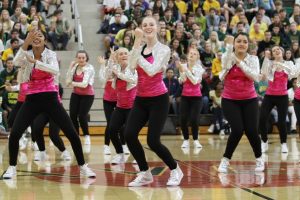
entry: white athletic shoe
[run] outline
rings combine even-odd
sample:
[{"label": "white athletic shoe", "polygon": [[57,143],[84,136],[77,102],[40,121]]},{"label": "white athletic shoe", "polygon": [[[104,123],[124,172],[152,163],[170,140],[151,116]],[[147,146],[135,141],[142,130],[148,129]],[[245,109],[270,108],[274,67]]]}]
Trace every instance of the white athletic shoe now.
[{"label": "white athletic shoe", "polygon": [[10,179],[14,177],[16,177],[17,173],[16,170],[16,166],[9,166],[5,173],[3,175],[3,179]]},{"label": "white athletic shoe", "polygon": [[223,173],[227,173],[228,171],[228,167],[230,166],[229,159],[224,157],[221,159],[221,162],[218,168],[218,172]]},{"label": "white athletic shoe", "polygon": [[72,159],[70,154],[69,151],[66,150],[62,152],[61,157],[62,160],[71,160]]},{"label": "white athletic shoe", "polygon": [[35,151],[34,157],[34,161],[45,161],[49,158],[48,157],[45,151],[37,151],[36,153]]},{"label": "white athletic shoe", "polygon": [[87,164],[83,164],[85,165],[80,166],[80,175],[88,178],[96,178],[96,174],[89,168]]},{"label": "white athletic shoe", "polygon": [[202,146],[199,141],[200,140],[194,140],[194,143],[193,141],[194,148],[202,148]]},{"label": "white athletic shoe", "polygon": [[120,164],[125,163],[125,160],[124,153],[121,153],[116,155],[112,158],[111,163],[112,164]]},{"label": "white athletic shoe", "polygon": [[25,136],[24,134],[19,141],[19,150],[21,150],[21,151],[25,149],[26,149],[28,141],[28,140]]},{"label": "white athletic shoe", "polygon": [[281,153],[288,153],[289,149],[288,151],[287,143],[282,143],[281,146]]},{"label": "white athletic shoe", "polygon": [[214,129],[214,124],[211,124],[207,131],[210,133],[213,133]]},{"label": "white athletic shoe", "polygon": [[147,171],[143,171],[137,174],[137,176],[133,181],[128,184],[129,187],[138,187],[149,184],[153,182],[153,177],[149,168]]},{"label": "white athletic shoe", "polygon": [[90,145],[91,143],[90,136],[89,135],[85,135],[84,138],[84,144],[86,145]]},{"label": "white athletic shoe", "polygon": [[265,163],[263,157],[262,156],[256,159],[256,165],[255,172],[263,172],[265,168]]},{"label": "white athletic shoe", "polygon": [[265,144],[262,140],[261,142],[261,147],[262,153],[264,153],[268,151],[268,140]]},{"label": "white athletic shoe", "polygon": [[36,142],[32,143],[32,150],[35,151],[39,151],[39,150],[38,146]]},{"label": "white athletic shoe", "polygon": [[130,152],[127,146],[128,145],[122,145],[124,155],[125,154],[130,154]]},{"label": "white athletic shoe", "polygon": [[108,145],[104,145],[103,153],[106,155],[110,155],[111,153],[110,147]]},{"label": "white athletic shoe", "polygon": [[177,168],[172,170],[171,169],[169,180],[168,178],[167,186],[176,186],[180,185],[181,181],[183,177],[183,175],[182,171],[177,163]]},{"label": "white athletic shoe", "polygon": [[223,128],[221,131],[220,129],[219,135],[221,136],[225,136],[225,133]]},{"label": "white athletic shoe", "polygon": [[189,148],[189,140],[184,140],[182,146],[181,144],[181,148]]},{"label": "white athletic shoe", "polygon": [[49,146],[52,147],[54,146],[54,142],[53,144],[52,140],[49,140]]}]

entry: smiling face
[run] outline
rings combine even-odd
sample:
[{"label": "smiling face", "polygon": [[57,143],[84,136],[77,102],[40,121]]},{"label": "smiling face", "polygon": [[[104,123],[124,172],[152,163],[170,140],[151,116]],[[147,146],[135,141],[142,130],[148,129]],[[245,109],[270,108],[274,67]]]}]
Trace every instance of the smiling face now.
[{"label": "smiling face", "polygon": [[278,60],[283,58],[283,53],[282,49],[278,46],[274,46],[271,50],[272,56],[275,60]]},{"label": "smiling face", "polygon": [[45,37],[41,31],[39,29],[38,33],[34,39],[32,43],[32,47],[38,48],[40,47],[44,47],[46,42],[45,39]]},{"label": "smiling face", "polygon": [[248,49],[249,43],[247,36],[243,35],[237,35],[239,36],[235,38],[234,42],[234,46],[236,53],[246,53]]},{"label": "smiling face", "polygon": [[128,55],[129,53],[127,49],[125,48],[122,48],[118,49],[116,56],[117,61],[122,67],[122,68],[127,66],[128,62]]},{"label": "smiling face", "polygon": [[142,23],[142,29],[144,33],[144,35],[147,39],[151,39],[156,38],[157,32],[157,24],[155,20],[153,20],[155,19],[151,17],[148,17],[144,18],[144,19]]}]

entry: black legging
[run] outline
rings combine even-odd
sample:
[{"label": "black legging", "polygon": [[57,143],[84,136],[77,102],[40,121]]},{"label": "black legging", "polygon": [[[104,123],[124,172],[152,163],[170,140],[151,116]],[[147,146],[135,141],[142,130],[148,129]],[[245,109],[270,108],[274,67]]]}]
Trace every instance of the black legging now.
[{"label": "black legging", "polygon": [[[105,116],[107,123],[107,125],[105,131],[105,145],[108,145],[109,147],[110,141],[110,137],[109,128],[108,128],[110,123],[111,117],[112,114],[116,107],[117,102],[113,102],[105,100],[103,100],[103,107]],[[123,133],[122,135],[124,135]]]},{"label": "black legging", "polygon": [[223,156],[230,160],[239,142],[243,135],[244,130],[249,141],[256,158],[260,158],[262,154],[261,149],[261,141],[258,134],[258,103],[257,98],[250,99],[244,100],[233,100],[222,98],[222,107],[225,118],[227,119],[231,127],[231,133],[228,139],[225,152]]},{"label": "black legging", "polygon": [[[88,122],[88,114],[93,103],[94,99],[94,95],[80,95],[73,93],[72,94],[70,100],[69,108],[70,112],[70,116],[74,126],[78,134],[80,133],[79,130],[79,124],[80,122],[80,126],[84,135],[89,135]],[[79,118],[79,122],[78,124],[78,120]]]},{"label": "black legging", "polygon": [[200,114],[202,107],[202,97],[190,97],[182,96],[181,99],[180,108],[181,128],[185,140],[189,140],[188,122],[189,120],[192,129],[192,133],[193,137],[194,140],[198,140],[199,126],[199,120]]},{"label": "black legging", "polygon": [[50,119],[46,113],[41,113],[34,119],[32,128],[32,134],[35,136],[36,140],[38,146],[40,151],[45,151],[45,141],[43,136],[43,132],[46,125],[49,121],[49,136],[54,145],[58,148],[60,152],[62,152],[66,150],[65,146],[63,141],[59,135],[60,129],[53,121],[54,120]]},{"label": "black legging", "polygon": [[59,102],[57,96],[57,92],[44,92],[35,94],[27,95],[26,100],[22,106],[17,114],[15,121],[13,125],[9,140],[9,147],[10,165],[15,166],[17,163],[17,159],[19,147],[19,140],[25,130],[36,117],[41,113],[46,113],[62,130],[70,142],[79,166],[85,164],[80,138],[79,138],[70,118],[65,110]]},{"label": "black legging", "polygon": [[154,97],[136,97],[133,107],[129,115],[125,130],[125,139],[129,149],[133,156],[137,162],[141,171],[145,171],[149,168],[146,160],[144,151],[142,146],[138,139],[139,132],[148,121],[147,145],[168,165],[168,167],[172,170],[176,168],[177,164],[173,157],[167,148],[161,143],[160,138],[163,127],[165,122],[167,118],[169,107],[169,97],[167,93],[162,95]]},{"label": "black legging", "polygon": [[[17,114],[22,106],[24,102],[22,102],[18,101],[13,108],[9,116],[8,121],[8,128],[11,129],[15,120],[15,119],[17,115]],[[32,133],[31,136],[32,142],[36,142],[36,139],[34,135]],[[30,125],[31,127],[31,131],[32,129],[32,124]]]},{"label": "black legging", "polygon": [[[119,108],[117,107],[112,114],[110,122],[109,127],[110,138],[115,148],[117,154],[123,153],[123,149],[122,146],[124,139],[122,139],[122,137],[124,138],[123,132],[123,131],[120,130],[125,126],[131,109],[127,109]],[[118,134],[120,131],[120,135]]]},{"label": "black legging", "polygon": [[300,100],[296,99],[295,97],[293,102],[294,106],[294,108],[296,115],[298,124],[300,121]]},{"label": "black legging", "polygon": [[286,118],[288,110],[288,95],[278,96],[265,95],[263,101],[261,105],[260,117],[259,124],[259,131],[261,135],[263,142],[267,142],[268,139],[267,134],[268,133],[267,128],[267,124],[270,113],[272,109],[276,106],[278,114],[278,126],[280,137],[281,144],[282,143],[286,143],[287,139],[287,135]]}]

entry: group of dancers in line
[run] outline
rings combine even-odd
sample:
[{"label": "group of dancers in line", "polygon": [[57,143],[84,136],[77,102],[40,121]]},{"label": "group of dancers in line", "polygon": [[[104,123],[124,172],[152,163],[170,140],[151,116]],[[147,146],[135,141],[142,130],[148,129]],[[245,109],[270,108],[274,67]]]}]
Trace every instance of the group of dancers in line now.
[{"label": "group of dancers in line", "polygon": [[[108,147],[110,138],[117,154],[111,162],[115,164],[124,163],[125,143],[139,167],[140,171],[135,179],[130,182],[127,186],[142,186],[153,182],[153,177],[145,156],[144,150],[138,138],[140,130],[148,123],[147,143],[151,150],[159,156],[170,169],[170,176],[166,184],[170,186],[179,186],[184,175],[178,163],[167,148],[160,142],[160,137],[169,109],[169,101],[168,92],[163,82],[165,68],[170,58],[170,51],[169,47],[159,42],[157,36],[158,26],[156,20],[151,17],[145,17],[142,22],[141,27],[135,30],[135,41],[131,52],[124,48],[111,51],[111,56],[107,62],[101,57],[97,58],[100,64],[100,76],[105,85],[103,101],[105,114],[107,118],[107,127],[105,133],[105,143]],[[288,149],[286,144],[287,134],[285,120],[288,105],[287,86],[288,79],[297,77],[300,72],[299,62],[283,61],[284,50],[278,45],[271,48],[272,59],[265,58],[261,70],[260,69],[258,57],[247,53],[249,42],[248,35],[239,32],[235,37],[227,36],[225,40],[226,50],[222,58],[222,71],[219,78],[224,82],[224,90],[222,96],[222,108],[226,119],[229,123],[232,131],[228,138],[226,149],[218,169],[222,173],[227,173],[230,160],[244,132],[250,143],[256,158],[256,164],[255,171],[264,171],[265,167],[262,152],[268,151],[268,142],[266,126],[266,119],[275,105],[278,109],[281,146],[282,153],[287,153]],[[46,37],[42,31],[31,31],[14,59],[15,65],[21,67],[17,78],[20,85],[20,95],[18,103],[14,111],[11,133],[9,139],[9,166],[2,178],[9,179],[15,177],[20,138],[27,127],[35,120],[43,121],[43,126],[48,121],[61,129],[69,140],[80,168],[80,174],[86,177],[93,178],[97,176],[85,163],[80,140],[78,118],[84,134],[88,136],[87,114],[94,100],[94,91],[92,86],[94,81],[95,72],[92,65],[88,64],[88,54],[84,51],[79,51],[76,56],[77,61],[71,63],[66,79],[67,85],[74,86],[70,104],[70,118],[60,102],[57,79],[59,71],[56,54],[45,46]],[[200,85],[204,71],[201,65],[199,51],[191,48],[188,53],[188,64],[177,63],[180,73],[180,81],[183,85],[181,104],[181,123],[184,139],[188,141],[188,118],[190,117],[195,148],[202,148],[198,140],[198,122],[201,105],[201,96]],[[258,119],[258,101],[253,81],[268,80],[269,84],[261,108],[260,119]],[[42,152],[45,148],[41,125],[33,134]],[[57,132],[54,137],[50,132],[54,144],[64,153],[65,148]],[[296,89],[295,94],[295,107],[296,113],[300,118],[300,89]],[[86,143],[91,142],[87,138]]]}]

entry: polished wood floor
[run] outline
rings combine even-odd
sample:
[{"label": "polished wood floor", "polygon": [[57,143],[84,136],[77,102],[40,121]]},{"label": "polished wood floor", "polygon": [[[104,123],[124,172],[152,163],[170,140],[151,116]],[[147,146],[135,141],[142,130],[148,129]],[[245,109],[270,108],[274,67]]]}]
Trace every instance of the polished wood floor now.
[{"label": "polished wood floor", "polygon": [[[131,163],[133,159],[129,154],[126,165],[110,165],[109,162],[114,153],[110,156],[103,156],[103,136],[92,136],[92,145],[84,145],[85,157],[91,167],[97,174],[97,179],[83,179],[79,177],[75,158],[71,161],[61,161],[60,153],[55,147],[49,146],[48,137],[46,146],[49,160],[44,163],[33,161],[34,154],[29,145],[27,149],[19,153],[17,170],[18,174],[17,179],[9,180],[0,180],[0,200],[12,200],[83,199],[90,200],[103,199],[107,200],[120,199],[132,200],[133,199],[153,200],[208,199],[232,200],[237,199],[249,200],[256,199],[285,199],[300,200],[300,153],[299,136],[288,136],[289,154],[281,154],[278,135],[271,135],[269,153],[263,155],[267,162],[267,170],[263,173],[254,173],[255,159],[247,139],[243,137],[233,156],[228,174],[219,174],[216,170],[225,148],[227,137],[220,137],[216,135],[200,135],[200,141],[203,146],[202,150],[193,148],[192,141],[190,149],[181,149],[182,138],[178,136],[162,136],[162,141],[170,150],[179,163],[185,175],[181,187],[165,187],[170,172],[157,156],[147,148],[145,141],[146,135],[140,136],[150,166],[154,175],[154,183],[148,186],[139,188],[129,188],[125,186],[133,179],[138,170],[137,166]],[[8,154],[7,139],[0,139],[0,176],[8,166]],[[71,151],[69,142],[64,138],[67,148]]]}]

